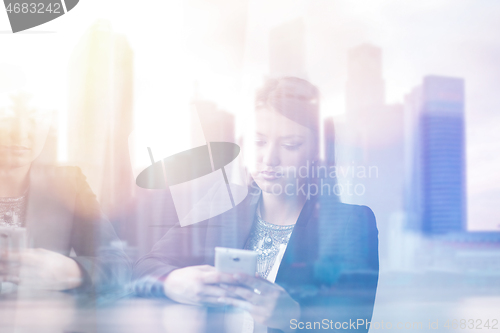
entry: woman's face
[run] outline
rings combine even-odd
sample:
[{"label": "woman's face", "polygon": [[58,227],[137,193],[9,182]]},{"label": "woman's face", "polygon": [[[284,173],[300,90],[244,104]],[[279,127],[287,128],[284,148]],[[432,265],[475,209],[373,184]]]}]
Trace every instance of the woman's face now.
[{"label": "woman's face", "polygon": [[255,147],[255,164],[251,173],[253,178],[262,191],[273,194],[293,196],[303,192],[297,190],[306,182],[309,171],[309,167],[317,158],[318,150],[316,137],[312,130],[288,118],[273,110],[266,109],[256,111],[255,137],[253,143]]},{"label": "woman's face", "polygon": [[30,165],[33,161],[41,152],[45,143],[50,127],[51,117],[49,113],[39,111],[31,109],[6,107],[0,108],[0,168],[16,168]]}]

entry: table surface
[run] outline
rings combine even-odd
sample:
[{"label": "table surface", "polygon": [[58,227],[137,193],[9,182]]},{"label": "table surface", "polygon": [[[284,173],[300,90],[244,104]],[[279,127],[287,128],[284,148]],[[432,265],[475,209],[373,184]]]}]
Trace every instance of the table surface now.
[{"label": "table surface", "polygon": [[207,331],[207,308],[177,304],[166,299],[152,299],[138,298],[124,295],[96,298],[59,292],[50,292],[27,290],[20,290],[15,293],[0,296],[0,333],[22,333],[26,332],[51,333],[124,332],[144,332],[153,333],[178,332],[195,333]]},{"label": "table surface", "polygon": [[[223,309],[208,308],[178,304],[166,299],[150,299],[134,297],[128,294],[92,297],[61,292],[53,292],[26,290],[0,295],[0,333],[22,333],[26,332],[47,333],[130,333],[134,332],[161,333],[197,333],[205,332],[216,333],[222,331]],[[391,322],[394,326],[399,322],[421,322],[426,326],[431,322],[439,321],[439,329],[432,332],[457,332],[444,327],[447,320],[464,319],[500,320],[500,295],[490,293],[463,295],[459,297],[453,293],[444,293],[440,294],[416,290],[401,289],[397,290],[379,290],[372,322],[384,323]],[[318,310],[328,315],[341,309],[323,308]],[[484,332],[486,331],[464,328],[460,332]],[[371,332],[379,331],[372,328]]]}]

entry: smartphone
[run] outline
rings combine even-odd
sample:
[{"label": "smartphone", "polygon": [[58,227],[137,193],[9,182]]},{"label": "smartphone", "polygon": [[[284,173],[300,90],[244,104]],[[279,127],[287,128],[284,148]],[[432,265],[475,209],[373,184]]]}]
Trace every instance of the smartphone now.
[{"label": "smartphone", "polygon": [[238,249],[219,247],[215,247],[215,267],[218,271],[231,274],[240,273],[246,274],[251,276],[255,276],[257,265],[257,253],[254,251]]}]

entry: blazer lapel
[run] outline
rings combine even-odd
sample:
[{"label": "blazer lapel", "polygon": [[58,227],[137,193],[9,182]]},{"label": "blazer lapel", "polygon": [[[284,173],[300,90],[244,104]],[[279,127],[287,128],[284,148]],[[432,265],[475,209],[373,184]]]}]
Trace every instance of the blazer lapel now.
[{"label": "blazer lapel", "polygon": [[309,278],[312,272],[310,266],[315,260],[317,253],[318,240],[316,227],[318,223],[314,223],[319,204],[317,195],[307,200],[300,214],[289,241],[279,268],[275,283],[284,283],[301,281]]},{"label": "blazer lapel", "polygon": [[243,206],[239,215],[239,219],[237,224],[238,228],[237,237],[236,248],[244,248],[251,231],[252,226],[255,218],[256,212],[261,196],[261,192],[257,193],[249,193],[249,202],[247,206]]}]

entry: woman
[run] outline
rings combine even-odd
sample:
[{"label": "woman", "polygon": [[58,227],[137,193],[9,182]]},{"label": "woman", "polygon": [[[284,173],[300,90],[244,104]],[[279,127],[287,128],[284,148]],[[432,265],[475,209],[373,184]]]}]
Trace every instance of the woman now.
[{"label": "woman", "polygon": [[[257,331],[263,325],[276,330],[288,331],[298,329],[315,330],[334,329],[357,322],[356,330],[368,330],[359,320],[370,322],[378,278],[378,234],[373,213],[368,207],[341,204],[336,196],[339,188],[329,167],[320,163],[320,136],[319,95],[317,89],[306,81],[296,78],[286,77],[270,81],[257,93],[255,117],[254,163],[251,167],[250,193],[245,201],[229,212],[190,227],[174,227],[156,244],[151,252],[136,263],[134,273],[137,278],[143,278],[136,291],[145,295],[165,295],[175,301],[188,304],[211,305],[230,305],[247,311],[255,322],[242,328],[243,331]],[[258,276],[230,275],[217,272],[213,266],[215,246],[251,249],[258,252]]]},{"label": "woman", "polygon": [[[58,167],[37,165],[36,159],[42,151],[51,125],[51,113],[33,105],[31,96],[25,93],[0,96],[0,226],[3,231],[2,257],[0,263],[0,274],[4,288],[10,283],[21,284],[25,287],[32,288],[54,290],[102,291],[116,288],[126,281],[130,271],[128,258],[121,249],[113,245],[118,239],[111,225],[102,214],[95,197],[80,170],[75,167]],[[16,241],[8,238],[11,230],[24,230],[20,228],[26,228],[28,248],[9,249],[9,243]],[[69,256],[73,250],[75,255]]]}]

